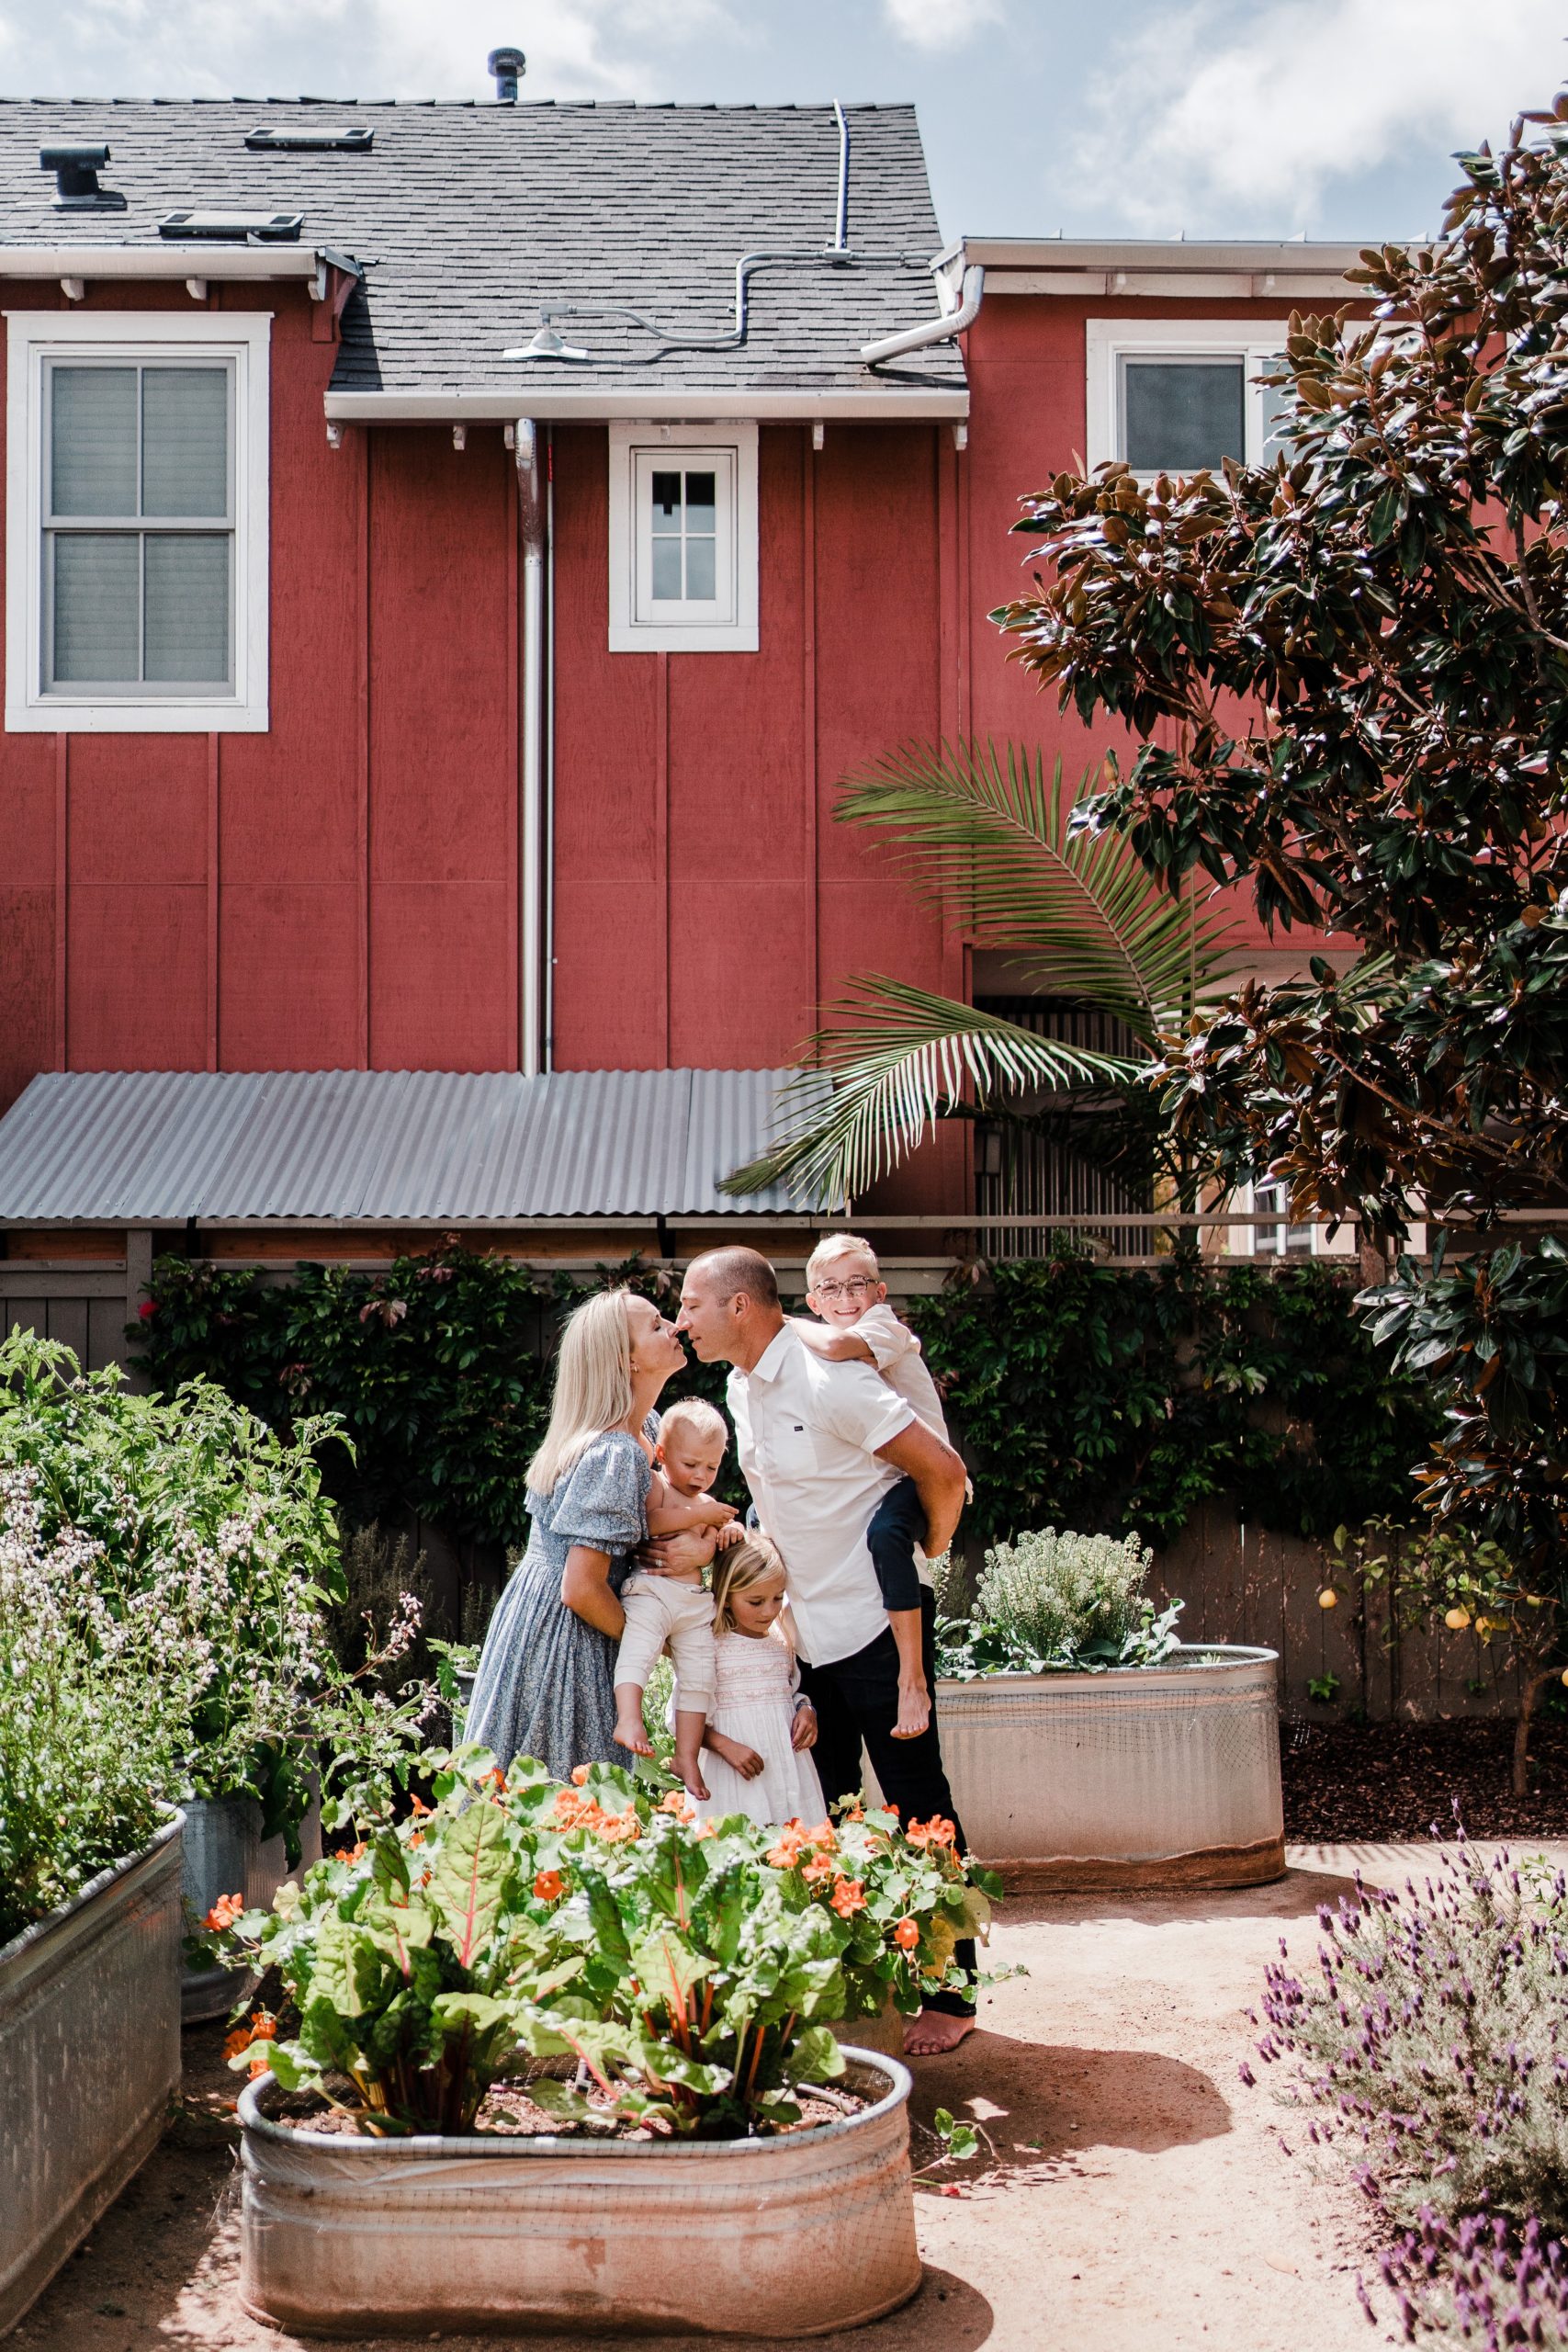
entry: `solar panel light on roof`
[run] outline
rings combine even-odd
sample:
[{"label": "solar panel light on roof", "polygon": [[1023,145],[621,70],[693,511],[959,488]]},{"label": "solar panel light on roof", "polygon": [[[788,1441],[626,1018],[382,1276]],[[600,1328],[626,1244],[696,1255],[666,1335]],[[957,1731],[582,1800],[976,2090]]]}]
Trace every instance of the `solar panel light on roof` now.
[{"label": "solar panel light on roof", "polygon": [[39,167],[58,175],[54,209],[68,210],[122,210],[128,208],[125,194],[100,187],[97,173],[110,161],[110,148],[105,143],[47,146],[39,149]]},{"label": "solar panel light on roof", "polygon": [[374,129],[356,127],[298,129],[264,126],[252,130],[245,137],[245,148],[256,152],[301,153],[365,153],[372,150]]},{"label": "solar panel light on roof", "polygon": [[255,243],[298,243],[305,216],[301,213],[227,212],[186,210],[163,215],[158,223],[159,234],[164,239],[220,241]]}]

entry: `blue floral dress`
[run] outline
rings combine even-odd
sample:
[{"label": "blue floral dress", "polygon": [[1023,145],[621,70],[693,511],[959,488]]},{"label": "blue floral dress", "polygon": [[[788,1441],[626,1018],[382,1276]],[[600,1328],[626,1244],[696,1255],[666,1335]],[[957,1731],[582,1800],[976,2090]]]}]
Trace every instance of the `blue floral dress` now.
[{"label": "blue floral dress", "polygon": [[[578,1617],[561,1600],[562,1575],[570,1548],[579,1544],[610,1555],[609,1586],[617,1595],[629,1569],[629,1555],[646,1539],[646,1503],[652,1475],[649,1457],[636,1439],[625,1430],[610,1430],[594,1439],[547,1497],[531,1490],[526,1500],[533,1524],[526,1553],[505,1589],[487,1633],[466,1723],[466,1737],[488,1747],[504,1770],[517,1754],[533,1756],[562,1780],[579,1764],[630,1761],[613,1740],[615,1712],[613,1675],[617,1643]],[[658,1435],[656,1415],[645,1426],[650,1440]]]}]

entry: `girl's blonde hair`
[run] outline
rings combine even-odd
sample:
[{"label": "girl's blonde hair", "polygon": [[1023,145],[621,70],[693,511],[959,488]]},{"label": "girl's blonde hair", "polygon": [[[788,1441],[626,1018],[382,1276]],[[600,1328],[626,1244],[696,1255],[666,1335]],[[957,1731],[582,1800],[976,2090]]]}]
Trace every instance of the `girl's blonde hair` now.
[{"label": "girl's blonde hair", "polygon": [[630,1335],[626,1304],[630,1293],[624,1287],[598,1293],[575,1309],[564,1327],[558,1358],[550,1419],[542,1442],[525,1473],[527,1489],[547,1496],[574,1465],[593,1438],[626,1421],[632,1406]]},{"label": "girl's blonde hair", "polygon": [[715,1636],[736,1629],[732,1605],[735,1597],[766,1579],[784,1575],[782,1559],[771,1543],[755,1533],[718,1555],[713,1569],[714,1614],[712,1630]]}]

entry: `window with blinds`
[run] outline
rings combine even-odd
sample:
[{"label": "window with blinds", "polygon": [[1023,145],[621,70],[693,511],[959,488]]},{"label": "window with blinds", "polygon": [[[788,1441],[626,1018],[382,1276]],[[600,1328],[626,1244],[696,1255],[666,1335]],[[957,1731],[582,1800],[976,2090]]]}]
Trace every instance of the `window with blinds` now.
[{"label": "window with blinds", "polygon": [[234,692],[236,509],[233,362],[182,359],[178,362],[52,359],[43,375],[41,684],[44,692],[77,694],[100,686],[121,695],[230,696]]}]

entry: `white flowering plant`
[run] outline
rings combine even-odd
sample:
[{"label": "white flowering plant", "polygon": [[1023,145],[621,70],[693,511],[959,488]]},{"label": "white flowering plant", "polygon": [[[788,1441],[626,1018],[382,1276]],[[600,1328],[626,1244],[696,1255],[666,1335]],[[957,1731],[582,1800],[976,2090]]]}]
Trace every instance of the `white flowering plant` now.
[{"label": "white flowering plant", "polygon": [[960,1680],[1005,1672],[1092,1671],[1158,1665],[1179,1644],[1177,1622],[1184,1604],[1177,1600],[1159,1612],[1143,1590],[1153,1555],[1135,1532],[1121,1540],[1045,1528],[989,1549],[968,1616],[946,1613],[952,1577],[939,1595],[938,1673]]},{"label": "white flowering plant", "polygon": [[324,1419],[304,1424],[286,1441],[212,1384],[191,1381],[168,1398],[131,1395],[116,1367],[85,1375],[67,1349],[16,1331],[0,1350],[0,1532],[32,1585],[54,1584],[59,1611],[74,1623],[94,1660],[116,1654],[105,1626],[127,1628],[127,1657],[141,1643],[167,1690],[157,1719],[175,1725],[180,1794],[255,1797],[263,1808],[263,1835],[283,1833],[297,1860],[299,1825],[320,1773],[325,1818],[374,1817],[412,1768],[434,1694],[418,1683],[389,1692],[385,1669],[407,1650],[418,1627],[417,1605],[407,1600],[375,1656],[351,1674],[333,1654],[327,1610],[344,1597],[335,1511],[322,1489],[316,1453],[333,1426]]}]

